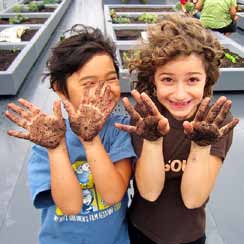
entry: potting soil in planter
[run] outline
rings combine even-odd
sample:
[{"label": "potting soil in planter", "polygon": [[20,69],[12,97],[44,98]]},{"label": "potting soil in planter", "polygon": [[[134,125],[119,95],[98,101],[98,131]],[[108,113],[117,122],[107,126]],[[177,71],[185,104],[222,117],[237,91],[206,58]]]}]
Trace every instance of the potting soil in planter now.
[{"label": "potting soil in planter", "polygon": [[167,8],[137,8],[133,7],[131,8],[114,8],[112,9],[116,12],[175,12],[175,9],[171,7]]},{"label": "potting soil in planter", "polygon": [[135,30],[115,30],[115,32],[117,40],[136,40],[141,37],[141,32],[146,30],[139,30],[133,29]]},{"label": "potting soil in planter", "polygon": [[29,29],[25,31],[25,32],[21,37],[21,41],[30,41],[35,34],[38,30],[34,29]]},{"label": "potting soil in planter", "polygon": [[18,55],[20,52],[20,50],[8,50],[0,49],[0,71],[4,71],[8,69],[8,68],[14,60]]},{"label": "potting soil in planter", "polygon": [[225,57],[222,62],[221,67],[222,68],[233,68],[244,67],[244,58],[243,58],[237,54],[227,49],[224,49],[225,55]]}]

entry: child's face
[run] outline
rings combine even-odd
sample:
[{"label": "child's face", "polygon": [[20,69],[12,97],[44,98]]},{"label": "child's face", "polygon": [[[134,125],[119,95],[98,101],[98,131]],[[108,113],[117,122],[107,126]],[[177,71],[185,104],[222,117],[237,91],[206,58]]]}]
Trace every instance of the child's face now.
[{"label": "child's face", "polygon": [[78,70],[71,75],[67,80],[67,88],[69,96],[69,100],[76,109],[78,108],[85,88],[90,86],[89,94],[94,96],[94,92],[100,80],[101,81],[105,81],[105,85],[104,85],[103,89],[108,85],[109,85],[114,96],[116,103],[119,101],[120,95],[120,82],[119,82],[112,58],[106,54],[96,54],[84,65]]},{"label": "child's face", "polygon": [[189,56],[180,56],[173,60],[157,68],[154,77],[157,97],[159,101],[176,119],[180,120],[184,120],[190,117],[196,112],[197,106],[201,101],[203,97],[206,80],[206,73],[203,62],[200,56],[196,54],[192,54]]}]

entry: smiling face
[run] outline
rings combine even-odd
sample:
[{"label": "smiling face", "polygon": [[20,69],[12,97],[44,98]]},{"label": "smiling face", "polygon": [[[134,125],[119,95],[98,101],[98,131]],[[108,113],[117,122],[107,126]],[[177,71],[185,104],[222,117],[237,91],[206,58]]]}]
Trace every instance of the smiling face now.
[{"label": "smiling face", "polygon": [[206,84],[206,73],[202,59],[198,54],[192,54],[188,56],[180,56],[169,62],[164,65],[158,67],[155,72],[154,79],[156,90],[157,97],[159,101],[172,115],[172,116],[178,120],[184,120],[192,116],[196,111],[197,107],[201,101],[203,97],[205,84]]},{"label": "smiling face", "polygon": [[93,95],[95,90],[98,85],[99,81],[105,81],[105,86],[104,84],[103,90],[108,84],[110,87],[116,103],[119,101],[120,95],[120,84],[113,62],[112,58],[108,55],[104,53],[100,53],[95,55],[79,69],[70,76],[67,80],[67,90],[69,95],[69,99],[73,106],[77,109],[81,101],[82,96],[85,88],[89,87],[89,94]]}]

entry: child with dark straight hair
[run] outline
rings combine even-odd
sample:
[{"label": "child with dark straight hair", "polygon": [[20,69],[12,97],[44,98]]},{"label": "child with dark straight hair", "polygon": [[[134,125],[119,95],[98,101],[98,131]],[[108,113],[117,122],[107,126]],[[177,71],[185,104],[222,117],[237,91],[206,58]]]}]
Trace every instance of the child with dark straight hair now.
[{"label": "child with dark straight hair", "polygon": [[111,114],[120,97],[120,84],[118,74],[118,67],[115,55],[115,49],[112,43],[104,37],[100,30],[81,25],[77,25],[65,33],[58,45],[52,51],[52,55],[48,62],[48,66],[51,86],[61,99],[70,119],[64,121],[61,110],[61,100],[56,101],[53,106],[54,116],[47,115],[39,108],[24,99],[18,99],[21,106],[11,103],[7,106],[11,111],[6,111],[6,116],[15,123],[28,131],[26,133],[10,130],[9,135],[29,140],[35,143],[33,147],[29,161],[29,181],[34,207],[42,209],[41,228],[39,239],[39,244],[129,244],[126,218],[127,200],[127,190],[131,174],[131,158],[135,156],[129,134],[114,127],[114,123],[130,123],[125,116]]}]

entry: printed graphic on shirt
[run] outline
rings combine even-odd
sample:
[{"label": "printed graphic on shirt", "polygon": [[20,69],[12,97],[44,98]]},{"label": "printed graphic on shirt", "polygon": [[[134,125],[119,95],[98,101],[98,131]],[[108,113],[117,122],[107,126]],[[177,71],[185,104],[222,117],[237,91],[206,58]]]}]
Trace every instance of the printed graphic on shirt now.
[{"label": "printed graphic on shirt", "polygon": [[58,222],[69,221],[74,221],[87,222],[94,221],[98,219],[104,218],[119,210],[121,207],[121,203],[111,206],[106,203],[101,197],[99,193],[96,190],[93,178],[90,169],[89,165],[87,161],[76,161],[72,166],[77,175],[78,179],[79,179],[82,190],[83,198],[83,206],[79,215],[71,216],[67,216],[63,215],[62,211],[56,206],[56,215],[54,220]]},{"label": "printed graphic on shirt", "polygon": [[168,163],[165,163],[165,172],[184,172],[186,165],[187,161],[185,160],[180,160],[174,159],[176,160],[169,160]]}]

